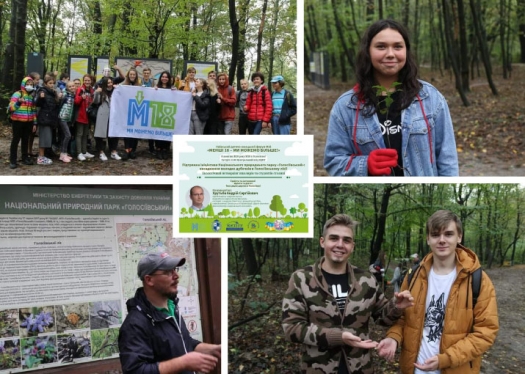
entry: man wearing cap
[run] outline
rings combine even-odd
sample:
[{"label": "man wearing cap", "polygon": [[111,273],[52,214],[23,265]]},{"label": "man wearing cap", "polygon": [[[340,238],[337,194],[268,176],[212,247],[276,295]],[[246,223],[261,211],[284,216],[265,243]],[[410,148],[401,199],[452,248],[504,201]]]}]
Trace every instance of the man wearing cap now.
[{"label": "man wearing cap", "polygon": [[188,374],[195,372],[209,373],[214,369],[221,354],[220,345],[199,342],[191,337],[185,323],[177,309],[177,287],[179,278],[178,267],[184,265],[186,258],[172,257],[165,253],[150,253],[140,260],[138,266],[138,275],[143,283],[143,287],[137,289],[135,296],[127,301],[128,315],[121,326],[119,334],[119,343],[120,357],[123,373],[147,373],[156,374],[175,373]]},{"label": "man wearing cap", "polygon": [[271,81],[273,90],[272,97],[272,104],[273,106],[271,124],[272,122],[272,132],[276,135],[290,135],[291,117],[295,115],[297,111],[295,99],[291,93],[283,88],[285,84],[284,78],[280,75],[272,77]]}]

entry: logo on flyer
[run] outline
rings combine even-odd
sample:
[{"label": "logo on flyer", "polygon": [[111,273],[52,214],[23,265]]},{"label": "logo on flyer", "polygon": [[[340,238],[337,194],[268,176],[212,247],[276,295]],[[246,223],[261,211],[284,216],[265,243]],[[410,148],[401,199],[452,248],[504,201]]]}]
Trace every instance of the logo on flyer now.
[{"label": "logo on flyer", "polygon": [[290,231],[294,226],[293,227],[293,222],[285,222],[282,220],[276,220],[273,222],[266,222],[265,228],[270,231]]},{"label": "logo on flyer", "polygon": [[192,223],[191,226],[191,231],[200,231],[200,227],[198,226],[201,226],[197,223]]},{"label": "logo on flyer", "polygon": [[214,220],[212,225],[212,229],[217,232],[221,230],[221,222],[218,220]]},{"label": "logo on flyer", "polygon": [[244,231],[243,225],[238,222],[239,221],[235,221],[233,222],[229,222],[226,227],[226,231]]},{"label": "logo on flyer", "polygon": [[253,221],[253,220],[249,222],[248,226],[249,230],[253,232],[258,231],[259,227],[259,223],[257,221]]}]

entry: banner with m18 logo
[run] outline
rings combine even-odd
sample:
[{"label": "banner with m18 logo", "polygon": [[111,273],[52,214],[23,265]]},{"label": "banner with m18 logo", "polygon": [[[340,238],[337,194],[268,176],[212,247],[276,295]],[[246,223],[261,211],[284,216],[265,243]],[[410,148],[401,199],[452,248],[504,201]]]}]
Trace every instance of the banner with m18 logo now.
[{"label": "banner with m18 logo", "polygon": [[193,98],[191,93],[168,89],[158,89],[135,86],[120,86],[115,87],[111,100],[109,127],[109,137],[123,137],[148,139],[172,141],[173,135],[187,135],[189,131],[190,120]]}]

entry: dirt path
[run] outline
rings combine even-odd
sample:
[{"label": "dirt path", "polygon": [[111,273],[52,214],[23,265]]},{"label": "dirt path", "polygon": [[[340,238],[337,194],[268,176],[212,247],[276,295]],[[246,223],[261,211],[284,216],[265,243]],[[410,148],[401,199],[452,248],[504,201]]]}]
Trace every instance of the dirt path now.
[{"label": "dirt path", "polygon": [[[495,343],[482,357],[482,369],[480,374],[518,374],[525,373],[525,304],[522,299],[525,294],[525,265],[516,265],[518,266],[485,269],[495,287],[498,310],[500,328]],[[385,362],[377,358],[378,372],[386,372],[392,369],[392,365],[385,366]],[[377,339],[381,339],[386,328],[378,326]]]},{"label": "dirt path", "polygon": [[[471,83],[472,92],[468,95],[472,105],[467,108],[462,106],[451,80],[446,77],[436,78],[428,71],[422,78],[431,82],[444,94],[448,101],[455,130],[458,153],[460,176],[525,176],[525,132],[522,127],[525,120],[525,115],[513,103],[525,101],[525,91],[516,94],[514,82],[525,77],[525,66],[515,65],[513,79],[505,81],[501,80],[496,83],[500,95],[496,98],[490,95],[486,82],[480,79]],[[333,104],[340,95],[351,88],[350,84],[332,83],[330,91],[323,90],[305,81],[305,118],[304,122],[305,134],[314,134],[314,176],[328,176],[323,166],[323,161],[329,115]]]},{"label": "dirt path", "polygon": [[[159,160],[154,156],[149,153],[148,145],[147,141],[140,141],[137,150],[137,158],[133,160],[123,161],[110,160],[103,162],[96,157],[90,160],[82,161],[74,159],[69,164],[65,164],[56,157],[53,160],[53,165],[36,165],[36,158],[34,158],[35,165],[29,166],[18,164],[18,168],[13,170],[9,169],[9,151],[10,139],[4,137],[0,137],[0,175],[98,175],[173,175],[171,159],[167,160]],[[120,141],[119,153],[122,154],[123,146],[123,141]],[[34,152],[38,149],[35,145]],[[39,143],[37,138],[35,144]],[[109,159],[109,153],[106,154]],[[97,152],[90,152],[94,154]]]},{"label": "dirt path", "polygon": [[[137,149],[137,158],[133,160],[123,161],[118,161],[110,159],[104,162],[97,157],[82,162],[74,158],[71,163],[65,164],[57,159],[59,157],[53,158],[53,165],[36,165],[36,158],[35,165],[27,166],[18,163],[18,168],[11,170],[9,167],[9,152],[11,140],[11,128],[0,123],[0,175],[48,175],[52,176],[57,175],[163,175],[173,175],[172,160],[160,160],[149,153],[149,146],[147,140],[140,140]],[[291,133],[296,135],[297,131],[296,120],[293,118]],[[118,150],[121,155],[124,147],[123,140],[120,140]],[[38,152],[38,139],[36,137],[33,148],[33,152]],[[232,130],[232,134],[238,134],[238,126],[236,121]],[[266,135],[271,135],[271,131],[266,129],[261,132]],[[20,144],[18,150],[18,155],[20,158]],[[97,152],[91,151],[92,155]],[[106,153],[109,159],[109,152]]]},{"label": "dirt path", "polygon": [[522,296],[525,295],[525,265],[520,265],[509,268],[504,267],[486,270],[492,281],[495,287],[498,306],[500,329],[495,344],[483,357],[483,367],[482,374],[512,374],[525,373],[525,303]]}]

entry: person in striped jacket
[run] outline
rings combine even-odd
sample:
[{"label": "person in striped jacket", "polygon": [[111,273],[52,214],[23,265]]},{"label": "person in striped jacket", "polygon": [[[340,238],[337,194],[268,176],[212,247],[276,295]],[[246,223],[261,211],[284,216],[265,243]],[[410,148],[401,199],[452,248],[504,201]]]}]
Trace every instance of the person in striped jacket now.
[{"label": "person in striped jacket", "polygon": [[21,149],[22,155],[22,163],[25,165],[34,165],[29,155],[28,148],[29,138],[30,134],[36,132],[36,122],[37,112],[33,96],[30,94],[34,91],[35,83],[31,77],[25,77],[21,83],[20,90],[15,92],[11,97],[8,109],[11,119],[13,134],[10,150],[10,168],[13,169],[17,168],[17,163],[18,143],[22,141]]}]

